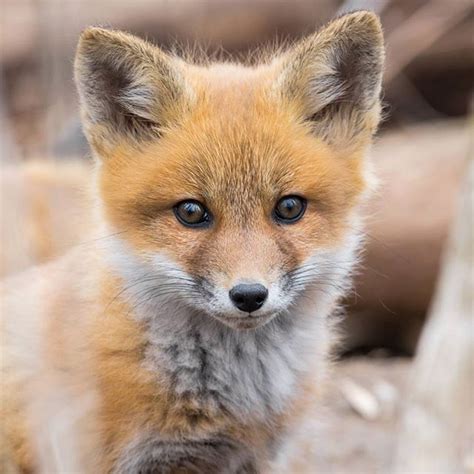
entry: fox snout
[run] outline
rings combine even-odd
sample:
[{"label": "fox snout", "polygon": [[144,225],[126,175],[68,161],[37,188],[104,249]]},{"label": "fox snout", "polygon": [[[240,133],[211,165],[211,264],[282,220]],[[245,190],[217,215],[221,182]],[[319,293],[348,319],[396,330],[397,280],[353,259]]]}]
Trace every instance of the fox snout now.
[{"label": "fox snout", "polygon": [[242,283],[234,286],[229,292],[229,297],[236,308],[245,313],[251,313],[261,308],[267,299],[268,295],[268,289],[261,284],[255,283],[247,284]]}]

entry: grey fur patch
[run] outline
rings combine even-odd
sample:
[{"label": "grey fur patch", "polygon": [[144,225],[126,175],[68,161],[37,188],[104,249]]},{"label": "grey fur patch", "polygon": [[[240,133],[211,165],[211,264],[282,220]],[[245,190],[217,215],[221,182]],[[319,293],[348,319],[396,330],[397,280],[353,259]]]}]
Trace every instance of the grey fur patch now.
[{"label": "grey fur patch", "polygon": [[188,321],[186,331],[168,328],[167,333],[157,327],[161,322],[150,321],[149,344],[146,352],[147,364],[152,368],[159,368],[160,375],[171,388],[177,399],[192,400],[196,410],[218,415],[222,412],[239,420],[248,417],[264,420],[268,416],[282,411],[286,405],[287,397],[292,390],[299,372],[304,367],[292,343],[296,326],[286,321],[293,316],[285,313],[258,330],[241,333],[229,328],[219,328],[216,323],[206,315],[197,313],[186,314],[182,313],[179,317],[186,317]]},{"label": "grey fur patch", "polygon": [[177,442],[163,441],[157,435],[145,437],[140,437],[128,447],[116,464],[113,474],[175,474],[179,472],[191,474],[257,474],[255,459],[249,450],[224,437],[213,438],[197,441]]}]

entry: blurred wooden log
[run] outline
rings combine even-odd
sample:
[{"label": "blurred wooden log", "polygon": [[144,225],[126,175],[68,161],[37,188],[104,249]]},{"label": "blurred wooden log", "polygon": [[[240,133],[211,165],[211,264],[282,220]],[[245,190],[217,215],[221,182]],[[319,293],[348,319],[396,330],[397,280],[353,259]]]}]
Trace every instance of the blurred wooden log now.
[{"label": "blurred wooden log", "polygon": [[8,163],[15,163],[18,159],[18,150],[15,142],[7,115],[5,96],[5,87],[3,79],[3,71],[0,64],[0,166],[3,166]]},{"label": "blurred wooden log", "polygon": [[84,27],[95,24],[130,30],[166,45],[173,44],[177,38],[184,44],[191,44],[196,41],[214,50],[222,46],[229,51],[239,51],[267,40],[274,40],[275,33],[282,37],[301,35],[302,31],[314,29],[336,12],[338,2],[333,0],[216,0],[137,0],[117,3],[114,9],[111,2],[104,0],[91,1],[79,0],[72,2],[6,2],[2,0],[0,6],[5,15],[0,32],[0,41],[2,45],[2,55],[0,61],[8,65],[33,59],[44,45],[48,31],[44,29],[44,22],[58,22],[54,26],[62,56],[70,60],[79,33]]},{"label": "blurred wooden log", "polygon": [[411,472],[454,473],[467,472],[469,459],[472,454],[472,440],[474,436],[474,407],[472,398],[474,379],[474,332],[473,299],[474,293],[472,215],[474,172],[474,156],[471,151],[463,189],[449,243],[443,261],[443,266],[429,320],[422,334],[413,368],[409,399],[404,411],[398,441],[394,472],[400,474]]},{"label": "blurred wooden log", "polygon": [[386,85],[415,58],[428,49],[440,38],[469,15],[472,10],[472,2],[468,0],[457,0],[453,2],[447,2],[443,0],[429,0],[389,35],[386,39],[389,61],[388,59],[384,78]]},{"label": "blurred wooden log", "polygon": [[354,295],[351,299],[343,326],[346,337],[344,350],[351,350],[355,348],[381,346],[408,353],[413,353],[434,289],[442,250],[453,215],[460,184],[464,170],[465,157],[469,147],[469,136],[463,121],[442,121],[427,125],[418,125],[384,135],[374,147],[372,160],[381,184],[369,203],[367,211],[367,242],[359,273],[356,278]]},{"label": "blurred wooden log", "polygon": [[[36,60],[39,53],[49,41],[44,25],[53,22],[59,23],[52,26],[58,36],[58,47],[63,51],[59,54],[69,61],[79,33],[86,25],[97,24],[126,29],[142,34],[163,44],[173,43],[176,38],[185,44],[196,41],[213,49],[220,46],[230,51],[239,51],[274,38],[275,33],[282,37],[294,37],[313,30],[333,16],[354,9],[370,9],[380,14],[384,13],[383,18],[388,35],[388,45],[394,51],[389,55],[388,74],[389,79],[413,58],[422,52],[461,18],[465,17],[471,2],[467,0],[448,2],[444,0],[425,0],[414,2],[410,0],[291,0],[176,0],[172,2],[165,0],[136,0],[132,2],[122,2],[113,9],[107,0],[63,2],[2,1],[0,5],[2,12],[0,34],[2,49],[1,63],[7,67]],[[451,40],[455,39],[454,49],[472,48],[470,23],[466,21],[463,35],[452,35]],[[421,6],[412,16],[414,7]]]}]

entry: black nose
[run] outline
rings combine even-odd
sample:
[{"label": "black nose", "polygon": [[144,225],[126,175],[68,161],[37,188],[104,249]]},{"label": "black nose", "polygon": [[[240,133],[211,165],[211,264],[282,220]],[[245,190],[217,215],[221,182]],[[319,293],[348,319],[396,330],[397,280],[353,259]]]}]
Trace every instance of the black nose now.
[{"label": "black nose", "polygon": [[229,295],[231,300],[238,309],[245,312],[250,313],[262,307],[268,295],[268,291],[262,284],[238,284],[230,290]]}]

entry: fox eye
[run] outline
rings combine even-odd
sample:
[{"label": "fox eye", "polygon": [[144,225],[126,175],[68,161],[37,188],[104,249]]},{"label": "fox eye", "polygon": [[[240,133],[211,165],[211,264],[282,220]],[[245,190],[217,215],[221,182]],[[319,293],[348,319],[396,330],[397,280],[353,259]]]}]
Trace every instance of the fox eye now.
[{"label": "fox eye", "polygon": [[177,219],[180,223],[186,226],[191,227],[204,227],[209,224],[211,219],[210,214],[204,205],[199,202],[195,200],[186,200],[180,202],[174,206],[174,212]]},{"label": "fox eye", "polygon": [[285,196],[280,199],[277,203],[273,211],[274,217],[279,223],[287,224],[296,222],[303,216],[306,209],[306,200],[298,196]]}]

